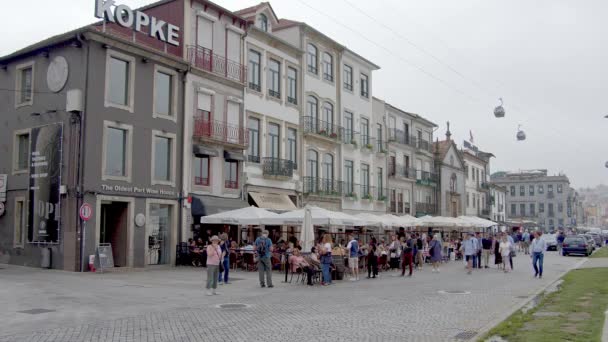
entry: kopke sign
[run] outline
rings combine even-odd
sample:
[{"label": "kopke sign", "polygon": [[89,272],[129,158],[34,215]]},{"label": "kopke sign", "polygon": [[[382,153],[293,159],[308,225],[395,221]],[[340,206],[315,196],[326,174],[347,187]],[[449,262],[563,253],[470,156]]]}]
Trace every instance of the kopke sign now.
[{"label": "kopke sign", "polygon": [[150,35],[150,36],[175,46],[179,46],[179,27],[158,19],[140,11],[134,11],[129,7],[125,5],[115,5],[115,0],[95,0],[95,16],[109,22],[116,23],[121,26]]}]

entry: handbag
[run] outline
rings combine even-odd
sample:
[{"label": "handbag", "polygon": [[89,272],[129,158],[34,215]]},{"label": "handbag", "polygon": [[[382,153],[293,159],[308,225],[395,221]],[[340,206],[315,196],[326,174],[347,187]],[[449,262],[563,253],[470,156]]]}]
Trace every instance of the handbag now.
[{"label": "handbag", "polygon": [[218,253],[217,252],[217,248],[216,250],[216,254],[218,255],[218,259],[220,259],[219,266],[219,273],[223,273],[224,271],[223,261],[220,254]]}]

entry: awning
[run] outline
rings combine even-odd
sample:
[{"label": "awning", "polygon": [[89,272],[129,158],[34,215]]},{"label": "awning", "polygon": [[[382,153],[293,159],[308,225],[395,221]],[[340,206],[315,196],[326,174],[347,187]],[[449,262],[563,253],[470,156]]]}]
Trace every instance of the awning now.
[{"label": "awning", "polygon": [[293,210],[297,209],[296,207],[288,195],[284,194],[258,193],[259,192],[249,192],[249,194],[260,209],[261,208],[276,210]]},{"label": "awning", "polygon": [[226,211],[248,207],[248,203],[240,199],[232,198],[226,198],[211,196],[200,196],[192,195],[192,211],[193,217],[195,214],[195,209],[194,202],[195,204],[198,200],[203,209],[201,211],[198,202],[197,205],[197,216],[201,216],[201,212],[205,215],[210,215]]},{"label": "awning", "polygon": [[216,150],[204,147],[205,146],[198,145],[194,145],[193,148],[193,154],[198,157],[203,156],[209,156],[216,157],[218,156],[218,152]]},{"label": "awning", "polygon": [[224,159],[231,160],[243,161],[245,160],[244,155],[242,152],[228,151],[224,150]]}]

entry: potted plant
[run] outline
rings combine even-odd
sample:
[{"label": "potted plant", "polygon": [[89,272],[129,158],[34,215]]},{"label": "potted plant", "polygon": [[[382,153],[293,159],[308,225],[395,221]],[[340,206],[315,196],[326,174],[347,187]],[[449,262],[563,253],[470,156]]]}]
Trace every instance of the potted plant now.
[{"label": "potted plant", "polygon": [[327,135],[327,131],[323,129],[318,132],[320,135]]},{"label": "potted plant", "polygon": [[386,201],[387,197],[383,195],[381,195],[378,197],[378,201]]},{"label": "potted plant", "polygon": [[333,132],[330,134],[330,138],[335,139],[338,137],[337,133]]},{"label": "potted plant", "polygon": [[365,145],[366,148],[370,150],[374,149],[373,148],[373,145],[370,143],[369,143]]},{"label": "potted plant", "polygon": [[358,146],[357,141],[353,139],[353,140],[350,141],[350,145],[351,144],[356,148]]},{"label": "potted plant", "polygon": [[345,196],[348,198],[352,200],[357,200],[358,198],[356,193],[349,193]]},{"label": "potted plant", "polygon": [[364,200],[372,200],[372,195],[369,193],[365,195],[362,197]]}]

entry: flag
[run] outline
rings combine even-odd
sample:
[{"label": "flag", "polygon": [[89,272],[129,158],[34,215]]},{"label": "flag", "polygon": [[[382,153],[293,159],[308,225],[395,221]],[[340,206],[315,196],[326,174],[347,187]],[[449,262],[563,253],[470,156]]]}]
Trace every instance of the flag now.
[{"label": "flag", "polygon": [[472,132],[472,130],[470,130],[470,140],[471,144],[474,144],[474,138]]}]

